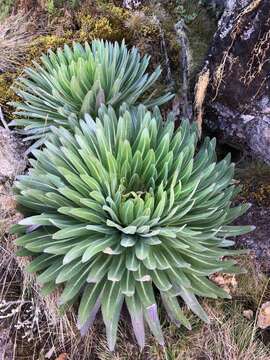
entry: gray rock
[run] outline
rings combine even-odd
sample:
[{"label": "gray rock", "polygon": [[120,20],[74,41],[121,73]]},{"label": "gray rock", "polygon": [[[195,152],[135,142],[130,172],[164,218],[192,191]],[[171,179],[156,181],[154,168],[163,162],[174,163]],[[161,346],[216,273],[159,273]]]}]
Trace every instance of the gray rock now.
[{"label": "gray rock", "polygon": [[210,70],[210,79],[207,94],[204,125],[212,132],[216,133],[221,141],[246,152],[270,164],[270,44],[270,0],[227,0],[225,10],[219,22],[218,29],[214,37],[203,71]]},{"label": "gray rock", "polygon": [[0,183],[3,183],[9,180],[13,181],[17,175],[22,173],[26,167],[26,159],[24,155],[25,148],[17,138],[9,131],[5,129],[0,127]]},{"label": "gray rock", "polygon": [[251,250],[255,257],[256,262],[261,270],[266,273],[270,275],[270,247],[269,228],[269,224],[270,208],[266,207],[258,206],[253,204],[253,205],[249,211],[235,222],[238,225],[248,224],[252,224],[256,226],[255,231],[244,235],[238,236],[236,241],[237,245]]}]

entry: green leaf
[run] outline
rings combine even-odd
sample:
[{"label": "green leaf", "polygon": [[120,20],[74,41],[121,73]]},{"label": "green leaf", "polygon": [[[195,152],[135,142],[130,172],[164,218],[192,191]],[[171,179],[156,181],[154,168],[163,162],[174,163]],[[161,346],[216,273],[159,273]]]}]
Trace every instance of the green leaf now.
[{"label": "green leaf", "polygon": [[144,308],[144,316],[151,331],[161,346],[164,346],[165,344],[159,319],[157,310],[157,306],[156,303],[154,303],[146,308],[145,310]]},{"label": "green leaf", "polygon": [[64,266],[57,276],[55,281],[57,284],[65,282],[71,279],[75,276],[85,268],[85,265],[77,261],[73,261],[73,262],[68,264]]},{"label": "green leaf", "polygon": [[32,273],[45,269],[49,266],[54,263],[57,257],[58,256],[54,255],[43,254],[38,256],[26,267],[26,271]]},{"label": "green leaf", "polygon": [[71,300],[76,296],[78,295],[81,289],[85,283],[87,278],[87,275],[89,271],[89,266],[84,266],[86,267],[83,267],[79,273],[78,273],[68,281],[66,283],[64,290],[61,295],[60,300],[60,304],[64,304]]},{"label": "green leaf", "polygon": [[148,244],[142,239],[141,238],[137,238],[136,245],[135,244],[135,249],[136,257],[140,260],[144,260],[148,256],[150,248]]},{"label": "green leaf", "polygon": [[145,345],[145,335],[144,324],[142,306],[140,301],[138,298],[138,296],[134,295],[135,296],[125,297],[125,299],[131,319],[134,332],[138,343],[141,349],[143,349]]},{"label": "green leaf", "polygon": [[91,265],[90,271],[87,278],[87,282],[92,283],[97,283],[101,281],[107,273],[110,268],[110,265],[112,261],[112,258],[102,254],[99,254],[95,259]]},{"label": "green leaf", "polygon": [[128,297],[130,297],[134,296],[135,292],[135,281],[134,279],[131,271],[125,271],[125,272],[121,279],[121,293]]},{"label": "green leaf", "polygon": [[128,252],[126,255],[126,268],[130,271],[137,271],[138,269],[139,263],[136,257],[134,252]]},{"label": "green leaf", "polygon": [[62,260],[58,258],[50,265],[50,266],[37,277],[37,281],[42,284],[45,284],[49,282],[55,281],[56,278],[63,267]]},{"label": "green leaf", "polygon": [[113,351],[115,346],[116,340],[116,336],[120,314],[124,298],[120,293],[120,286],[118,282],[114,282],[108,281],[104,289],[104,293],[102,299],[102,312],[103,318],[106,328],[106,332],[109,350]]},{"label": "green leaf", "polygon": [[176,297],[171,296],[165,292],[161,292],[161,295],[162,301],[169,316],[172,322],[174,322],[178,327],[181,323],[182,324],[189,330],[191,330],[191,326],[189,321],[188,320],[185,316],[183,312],[180,308],[179,304]]},{"label": "green leaf", "polygon": [[83,264],[84,262],[88,262],[92,257],[101,252],[105,250],[106,248],[111,246],[115,244],[115,237],[108,237],[104,239],[101,239],[103,238],[96,240],[92,241],[86,249],[83,254],[81,262],[82,260]]},{"label": "green leaf", "polygon": [[86,225],[84,224],[80,224],[78,225],[68,226],[63,229],[58,231],[54,234],[53,234],[52,238],[56,240],[57,239],[65,239],[73,237],[77,237],[89,234],[89,232]]},{"label": "green leaf", "polygon": [[170,283],[169,279],[164,271],[158,270],[154,270],[151,272],[151,276],[152,278],[154,283],[160,291],[168,291],[172,286],[171,281]]},{"label": "green leaf", "polygon": [[125,267],[124,265],[125,261],[125,257],[121,255],[119,256],[115,256],[112,261],[110,265],[110,268],[108,272],[108,280],[115,282],[120,281],[125,271]]},{"label": "green leaf", "polygon": [[104,282],[99,282],[95,284],[89,284],[85,287],[80,303],[78,313],[78,325],[79,329],[81,329],[89,318],[89,315],[97,302],[98,298],[100,298],[101,297],[104,285]]},{"label": "green leaf", "polygon": [[208,323],[209,323],[209,319],[207,315],[198,302],[195,296],[189,291],[186,288],[182,287],[179,290],[179,294],[183,299],[188,307],[201,319],[205,322]]}]

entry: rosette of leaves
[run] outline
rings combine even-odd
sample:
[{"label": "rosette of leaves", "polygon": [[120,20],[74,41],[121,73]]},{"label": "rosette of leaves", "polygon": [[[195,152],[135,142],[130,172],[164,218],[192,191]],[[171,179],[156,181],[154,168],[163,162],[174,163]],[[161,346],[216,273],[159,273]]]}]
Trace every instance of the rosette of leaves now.
[{"label": "rosette of leaves", "polygon": [[72,113],[80,117],[87,113],[95,117],[101,104],[112,105],[116,111],[123,102],[132,105],[139,101],[149,107],[158,106],[166,102],[173,96],[169,93],[159,97],[154,96],[153,85],[162,73],[160,67],[150,74],[146,72],[150,60],[150,56],[141,57],[136,47],[128,50],[124,42],[119,46],[118,42],[113,43],[96,40],[90,44],[86,42],[84,46],[79,43],[74,43],[72,48],[67,45],[55,52],[51,51],[41,57],[41,65],[34,61],[34,68],[25,68],[25,77],[19,78],[14,90],[23,101],[10,103],[17,108],[15,114],[17,118],[10,125],[24,126],[24,133],[28,135],[28,139],[38,139],[48,132],[50,126],[68,126],[67,118]]},{"label": "rosette of leaves", "polygon": [[132,112],[123,104],[118,117],[112,107],[102,106],[95,121],[89,116],[77,123],[77,127],[71,132],[64,128],[53,128],[44,150],[33,150],[36,160],[31,160],[32,168],[29,175],[21,176],[16,184],[17,200],[26,217],[12,230],[20,235],[16,242],[21,248],[18,255],[22,256],[29,255],[34,257],[27,270],[38,273],[37,280],[44,286],[43,290],[45,294],[59,287],[63,287],[60,303],[71,304],[79,300],[78,325],[83,334],[93,322],[100,307],[104,321],[110,350],[115,346],[118,323],[123,303],[126,303],[138,343],[143,348],[145,341],[144,324],[148,326],[160,344],[164,343],[157,308],[156,298],[159,293],[170,319],[178,325],[191,326],[178,301],[178,295],[194,313],[207,322],[207,315],[195,296],[228,298],[228,294],[209,280],[208,276],[215,272],[236,273],[240,271],[233,260],[220,258],[240,252],[227,249],[235,243],[227,238],[249,232],[253,228],[249,226],[229,226],[231,222],[246,211],[249,205],[231,206],[231,200],[238,191],[233,181],[234,165],[230,163],[230,155],[218,163],[215,154],[215,140],[206,139],[198,152],[196,152],[197,128],[185,120],[175,132],[172,114],[164,122],[157,107],[152,114],[142,105]]}]

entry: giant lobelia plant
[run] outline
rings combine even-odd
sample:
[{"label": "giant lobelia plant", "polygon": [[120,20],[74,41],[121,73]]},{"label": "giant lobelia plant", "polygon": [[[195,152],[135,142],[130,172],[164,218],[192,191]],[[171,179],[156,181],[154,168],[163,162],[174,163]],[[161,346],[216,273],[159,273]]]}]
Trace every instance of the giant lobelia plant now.
[{"label": "giant lobelia plant", "polygon": [[71,304],[79,299],[78,325],[83,334],[93,322],[100,307],[105,324],[109,348],[114,350],[118,323],[123,303],[127,305],[137,340],[142,349],[145,342],[144,323],[146,322],[159,343],[164,343],[158,315],[156,297],[159,293],[170,319],[178,325],[191,327],[178,302],[178,295],[194,313],[207,322],[207,315],[197,300],[196,296],[228,298],[228,294],[209,280],[208,276],[216,272],[234,273],[239,271],[234,261],[223,257],[240,253],[227,248],[235,243],[227,238],[249,232],[253,228],[249,226],[230,226],[231,222],[248,209],[248,205],[231,206],[231,201],[238,191],[233,180],[234,168],[229,155],[218,163],[215,154],[215,140],[206,139],[198,152],[195,151],[197,142],[197,127],[184,120],[176,131],[172,114],[164,122],[157,107],[152,114],[142,105],[130,112],[127,105],[122,105],[119,117],[111,107],[102,106],[95,121],[89,116],[78,122],[72,133],[64,128],[54,127],[43,151],[35,150],[29,175],[20,176],[15,187],[21,210],[27,217],[14,227],[14,232],[20,234],[16,242],[20,248],[18,255],[34,257],[27,270],[38,274],[37,280],[44,286],[43,290],[45,294],[59,287],[64,288],[60,300],[61,304]]},{"label": "giant lobelia plant", "polygon": [[51,125],[60,126],[69,126],[67,119],[71,113],[80,117],[87,113],[95,117],[101,104],[111,105],[117,111],[122,103],[133,105],[139,101],[150,107],[163,104],[172,98],[172,94],[168,93],[159,97],[155,96],[153,85],[159,77],[161,72],[160,66],[150,74],[146,73],[150,57],[146,55],[142,58],[135,46],[129,51],[124,42],[119,46],[118,42],[113,43],[95,39],[90,45],[86,42],[84,46],[78,43],[74,43],[72,48],[67,45],[62,49],[58,49],[56,53],[52,51],[41,57],[41,65],[34,61],[34,68],[25,68],[25,77],[19,78],[15,86],[15,91],[22,101],[10,103],[16,108],[15,116],[18,117],[10,124],[24,127],[23,133],[27,135],[26,140],[40,139],[48,132]]}]

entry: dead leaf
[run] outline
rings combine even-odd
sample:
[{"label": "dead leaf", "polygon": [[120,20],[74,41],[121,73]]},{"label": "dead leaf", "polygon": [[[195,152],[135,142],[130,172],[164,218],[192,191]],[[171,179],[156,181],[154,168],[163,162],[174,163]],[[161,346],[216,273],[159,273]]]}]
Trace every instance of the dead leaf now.
[{"label": "dead leaf", "polygon": [[225,274],[214,274],[209,278],[222,288],[228,293],[231,294],[235,292],[237,288],[238,284],[236,280],[235,275]]},{"label": "dead leaf", "polygon": [[252,320],[254,316],[254,312],[252,310],[248,309],[249,310],[244,310],[243,312],[243,316],[249,320]]},{"label": "dead leaf", "polygon": [[59,355],[55,360],[67,360],[68,358],[68,354],[67,353],[63,353]]},{"label": "dead leaf", "polygon": [[257,326],[262,329],[265,329],[270,326],[270,301],[263,304],[262,305],[260,309],[259,316],[258,314]]}]

